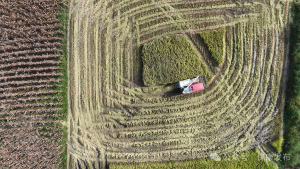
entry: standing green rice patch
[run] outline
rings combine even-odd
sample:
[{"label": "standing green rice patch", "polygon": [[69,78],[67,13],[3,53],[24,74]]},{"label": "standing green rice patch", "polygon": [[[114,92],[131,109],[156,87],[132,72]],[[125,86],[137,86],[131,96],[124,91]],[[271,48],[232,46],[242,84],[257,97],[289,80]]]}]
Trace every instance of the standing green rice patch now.
[{"label": "standing green rice patch", "polygon": [[204,42],[207,46],[210,51],[213,58],[217,63],[219,66],[223,63],[224,57],[223,58],[224,52],[224,41],[225,29],[221,29],[217,30],[209,31],[205,32],[201,32],[200,35],[203,38]]},{"label": "standing green rice patch", "polygon": [[200,57],[196,50],[195,50],[185,36],[181,35],[172,35],[151,42],[143,46],[142,52],[143,68],[143,82],[145,86],[149,86],[167,84],[194,77],[198,75],[206,75],[209,82],[214,76],[208,71],[207,67],[200,59]]}]

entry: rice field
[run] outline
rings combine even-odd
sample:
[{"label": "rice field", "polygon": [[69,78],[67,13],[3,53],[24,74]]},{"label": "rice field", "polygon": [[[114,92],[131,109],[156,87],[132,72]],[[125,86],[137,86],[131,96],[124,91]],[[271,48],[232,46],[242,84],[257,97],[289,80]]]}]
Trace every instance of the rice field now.
[{"label": "rice field", "polygon": [[[68,61],[69,88],[68,145],[68,168],[102,168],[112,164],[178,161],[200,158],[209,158],[210,153],[215,152],[221,155],[237,152],[243,152],[258,147],[277,138],[282,135],[281,128],[282,103],[281,99],[285,88],[284,65],[288,47],[288,30],[290,1],[285,0],[255,1],[245,1],[233,2],[229,0],[220,1],[138,0],[116,0],[112,1],[94,0],[70,0],[68,47],[69,54]],[[151,86],[147,87],[143,85],[141,46],[149,44],[154,41],[173,35],[184,35],[199,55],[201,62],[205,64],[209,72],[213,77],[205,90],[189,94],[166,97],[165,94],[173,88],[167,85]],[[223,61],[220,65],[212,62],[212,54],[200,33],[221,29],[225,30],[223,42]]]},{"label": "rice field", "polygon": [[150,42],[142,47],[142,56],[143,74],[142,74],[144,86],[156,86],[164,84],[171,84],[175,83],[184,79],[188,79],[200,75],[206,75],[209,82],[213,76],[208,70],[206,65],[200,60],[200,56],[190,43],[185,36],[170,36]]},{"label": "rice field", "polygon": [[223,29],[218,29],[220,30],[215,30],[211,31],[201,32],[200,34],[203,39],[205,44],[209,50],[211,57],[212,57],[215,64],[220,65],[223,63],[224,47],[224,38],[225,30]]}]

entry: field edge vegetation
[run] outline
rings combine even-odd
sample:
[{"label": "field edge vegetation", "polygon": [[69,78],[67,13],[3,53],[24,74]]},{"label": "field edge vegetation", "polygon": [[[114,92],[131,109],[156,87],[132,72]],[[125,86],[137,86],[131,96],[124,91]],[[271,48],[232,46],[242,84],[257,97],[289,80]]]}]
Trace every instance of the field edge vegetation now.
[{"label": "field edge vegetation", "polygon": [[64,75],[62,76],[57,78],[63,80],[59,82],[54,86],[55,90],[61,90],[62,92],[55,95],[58,96],[62,96],[62,104],[60,113],[64,115],[60,120],[62,121],[62,124],[57,124],[62,127],[62,133],[63,133],[61,141],[59,143],[60,147],[59,149],[61,153],[59,156],[58,160],[57,165],[59,168],[67,168],[67,154],[68,128],[66,124],[67,123],[68,111],[68,67],[67,63],[68,53],[67,45],[68,41],[67,37],[68,31],[68,4],[69,2],[65,0],[62,0],[63,4],[61,7],[60,14],[59,12],[58,18],[60,21],[61,27],[60,29],[63,33],[63,35],[58,35],[58,36],[61,40],[61,44],[63,45],[58,48],[62,51],[62,55],[58,60],[62,62],[60,66],[62,68],[56,72],[61,73]]},{"label": "field edge vegetation", "polygon": [[300,0],[295,0],[291,6],[292,17],[293,21],[291,27],[290,43],[293,44],[290,48],[291,48],[291,52],[289,56],[290,64],[288,86],[291,86],[287,90],[286,99],[286,103],[284,111],[284,139],[283,150],[282,154],[290,154],[290,160],[286,161],[281,161],[281,165],[286,166],[292,166],[294,167],[300,164],[300,139],[299,141],[300,135],[300,92],[300,39],[299,41],[300,33],[300,23],[297,21],[300,21]]}]

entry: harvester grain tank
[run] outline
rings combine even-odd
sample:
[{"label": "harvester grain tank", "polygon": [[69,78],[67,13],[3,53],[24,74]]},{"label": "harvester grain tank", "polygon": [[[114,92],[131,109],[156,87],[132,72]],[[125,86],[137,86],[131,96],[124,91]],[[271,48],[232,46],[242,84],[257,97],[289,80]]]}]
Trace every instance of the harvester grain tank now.
[{"label": "harvester grain tank", "polygon": [[191,93],[192,92],[199,91],[205,89],[206,85],[204,85],[204,81],[207,84],[206,76],[204,75],[205,78],[204,78],[203,82],[200,82],[199,77],[201,76],[198,76],[192,79],[188,79],[175,83],[175,88],[180,88],[183,94]]}]

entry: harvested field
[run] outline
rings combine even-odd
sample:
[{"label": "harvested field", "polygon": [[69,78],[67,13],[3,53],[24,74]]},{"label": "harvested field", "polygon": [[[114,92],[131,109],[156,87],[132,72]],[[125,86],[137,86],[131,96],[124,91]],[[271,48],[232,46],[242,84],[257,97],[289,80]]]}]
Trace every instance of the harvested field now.
[{"label": "harvested field", "polygon": [[[280,135],[281,121],[275,123],[275,118],[282,113],[279,105],[282,92],[282,69],[287,45],[285,41],[287,28],[289,8],[289,1],[256,1],[236,3],[229,1],[182,1],[148,0],[116,1],[72,0],[70,5],[69,22],[69,108],[70,112],[69,119],[68,164],[70,168],[103,168],[112,163],[125,163],[174,161],[209,157],[210,153],[215,152],[221,155],[234,152],[240,152],[255,148],[262,144],[273,140]],[[181,34],[187,37],[200,56],[201,61],[206,64],[208,70],[214,77],[206,90],[189,94],[169,97],[163,97],[164,93],[172,89],[168,86],[156,86],[146,87],[142,85],[142,72],[143,68],[140,46],[164,37],[177,34]],[[211,31],[225,28],[223,63],[219,66],[212,63],[209,52],[203,40],[199,39],[199,32]]]},{"label": "harvested field", "polygon": [[9,168],[56,168],[62,152],[60,145],[65,129],[61,124],[62,120],[66,120],[66,113],[63,107],[64,94],[66,94],[62,84],[67,82],[62,79],[64,75],[61,65],[63,63],[61,46],[63,46],[60,37],[64,34],[61,30],[60,20],[57,18],[61,8],[62,2],[58,0],[47,1],[43,0],[11,0],[0,2],[0,90],[0,167]]}]

